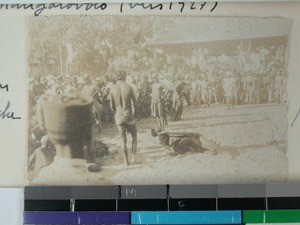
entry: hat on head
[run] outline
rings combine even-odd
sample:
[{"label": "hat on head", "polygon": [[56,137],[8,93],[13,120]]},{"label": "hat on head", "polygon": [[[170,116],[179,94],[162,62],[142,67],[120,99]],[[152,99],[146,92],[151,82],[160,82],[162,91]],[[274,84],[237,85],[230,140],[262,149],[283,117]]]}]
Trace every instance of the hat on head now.
[{"label": "hat on head", "polygon": [[47,143],[49,139],[47,135],[44,135],[41,139],[41,141],[39,141],[43,144],[46,144]]},{"label": "hat on head", "polygon": [[78,77],[77,79],[77,83],[80,84],[85,84],[85,79],[81,77]]},{"label": "hat on head", "polygon": [[116,75],[116,80],[125,80],[126,76],[126,72],[123,70],[119,70],[117,76]]}]

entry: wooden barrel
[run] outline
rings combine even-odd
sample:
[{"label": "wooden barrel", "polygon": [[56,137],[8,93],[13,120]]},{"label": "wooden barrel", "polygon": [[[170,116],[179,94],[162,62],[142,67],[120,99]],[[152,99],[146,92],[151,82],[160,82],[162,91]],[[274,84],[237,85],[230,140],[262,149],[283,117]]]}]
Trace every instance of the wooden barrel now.
[{"label": "wooden barrel", "polygon": [[45,126],[49,139],[55,144],[65,145],[68,144],[72,146],[83,146],[85,142],[90,141],[93,121],[93,115],[92,111],[93,103],[93,98],[87,96],[75,95],[63,95],[51,96],[45,95],[42,100],[42,108]]}]

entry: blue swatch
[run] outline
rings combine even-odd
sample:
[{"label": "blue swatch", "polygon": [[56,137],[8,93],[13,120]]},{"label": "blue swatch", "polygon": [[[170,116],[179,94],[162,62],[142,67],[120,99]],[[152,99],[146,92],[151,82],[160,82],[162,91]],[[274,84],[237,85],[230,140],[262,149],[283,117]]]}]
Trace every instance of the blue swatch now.
[{"label": "blue swatch", "polygon": [[156,211],[154,212],[131,212],[131,224],[190,224],[242,224],[242,215],[241,211],[193,211],[161,212]]}]

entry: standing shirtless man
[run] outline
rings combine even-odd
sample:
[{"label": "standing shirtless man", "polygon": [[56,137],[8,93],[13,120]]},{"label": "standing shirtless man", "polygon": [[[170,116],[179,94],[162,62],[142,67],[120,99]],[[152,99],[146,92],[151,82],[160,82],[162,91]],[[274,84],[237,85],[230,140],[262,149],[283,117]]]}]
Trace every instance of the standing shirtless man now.
[{"label": "standing shirtless man", "polygon": [[[166,117],[164,110],[164,99],[167,95],[168,93],[168,89],[163,83],[159,82],[158,77],[155,77],[154,80],[154,84],[152,85],[151,104],[151,112],[152,116],[157,118],[158,124],[159,127],[161,131],[164,131],[164,126],[166,122],[167,122]],[[164,95],[163,92],[163,91],[165,91]]]},{"label": "standing shirtless man", "polygon": [[135,160],[135,156],[137,148],[137,130],[135,120],[135,115],[138,115],[137,103],[134,91],[131,85],[126,83],[126,75],[125,71],[120,70],[116,78],[116,84],[112,88],[110,92],[110,105],[115,115],[115,119],[118,130],[120,135],[122,139],[122,148],[124,159],[124,165],[127,166],[129,165],[128,154],[127,145],[126,147],[127,141],[126,132],[130,133],[132,137],[132,162],[136,161]]}]

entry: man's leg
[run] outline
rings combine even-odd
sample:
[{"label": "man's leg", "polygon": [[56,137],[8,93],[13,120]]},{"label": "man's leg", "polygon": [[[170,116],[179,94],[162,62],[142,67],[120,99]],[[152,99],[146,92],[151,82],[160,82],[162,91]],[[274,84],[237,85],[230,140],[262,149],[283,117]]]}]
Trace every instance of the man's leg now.
[{"label": "man's leg", "polygon": [[253,90],[251,87],[249,94],[250,98],[249,102],[250,100],[250,104],[253,104],[253,100],[254,94]]},{"label": "man's leg", "polygon": [[165,123],[164,117],[165,119],[164,112],[164,105],[161,101],[158,105],[158,117],[159,123],[158,121],[159,125],[159,127],[163,132]]},{"label": "man's leg", "polygon": [[183,107],[183,103],[181,101],[178,109],[178,120],[182,120]]},{"label": "man's leg", "polygon": [[272,103],[273,99],[273,95],[272,90],[270,87],[268,94],[269,92],[269,96],[268,101],[270,103]]},{"label": "man's leg", "polygon": [[122,141],[122,149],[124,160],[124,165],[128,166],[129,164],[128,157],[128,153],[126,143],[127,143],[126,130],[124,126],[125,125],[117,125],[119,133],[121,137]]},{"label": "man's leg", "polygon": [[162,126],[161,128],[162,124],[161,126],[161,120],[159,116],[157,116],[157,120],[158,126],[161,130]]},{"label": "man's leg", "polygon": [[246,104],[249,104],[249,92],[250,91],[246,90],[246,97],[245,95],[246,100]]},{"label": "man's leg", "polygon": [[131,125],[126,125],[126,129],[127,127],[128,133],[129,131],[132,137],[132,162],[136,161],[135,160],[137,148],[137,128],[135,124]]},{"label": "man's leg", "polygon": [[227,108],[230,109],[230,97],[228,96],[226,96],[226,100]]},{"label": "man's leg", "polygon": [[174,117],[175,121],[179,120],[179,115],[180,105],[180,101],[178,98],[175,103],[175,110]]},{"label": "man's leg", "polygon": [[164,131],[164,127],[165,123],[164,116],[160,117],[159,116],[159,120],[160,128],[163,132]]},{"label": "man's leg", "polygon": [[212,93],[210,89],[208,92],[208,107],[209,107],[212,101]]},{"label": "man's leg", "polygon": [[166,109],[164,109],[163,116],[164,125],[168,125],[167,114],[166,113]]}]

